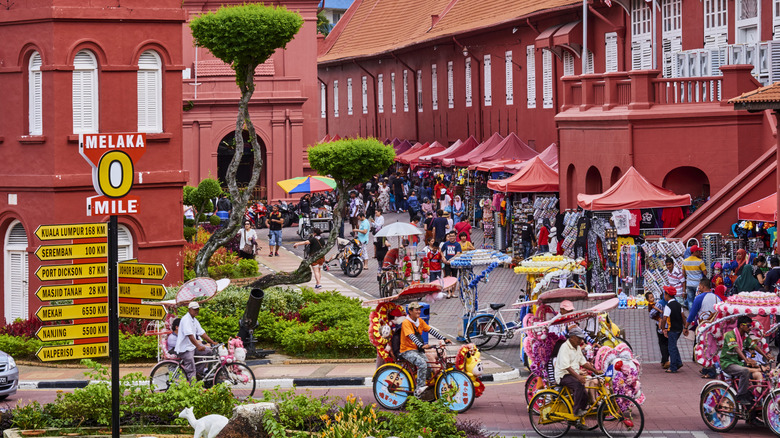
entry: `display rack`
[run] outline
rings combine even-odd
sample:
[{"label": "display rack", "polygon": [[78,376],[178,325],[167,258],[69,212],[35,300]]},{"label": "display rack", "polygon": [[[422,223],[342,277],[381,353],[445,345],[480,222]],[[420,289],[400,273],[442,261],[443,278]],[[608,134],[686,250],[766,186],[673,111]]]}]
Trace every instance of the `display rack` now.
[{"label": "display rack", "polygon": [[703,249],[702,258],[708,271],[709,272],[714,262],[722,256],[723,238],[720,233],[703,233],[701,241],[701,245]]},{"label": "display rack", "polygon": [[668,275],[668,271],[665,265],[666,257],[672,257],[675,267],[682,270],[682,263],[685,250],[685,246],[680,240],[671,240],[661,239],[657,241],[647,241],[642,246],[645,256],[644,287],[646,291],[652,291],[657,298],[663,296],[663,287],[670,285]]},{"label": "display rack", "polygon": [[564,255],[571,258],[575,258],[573,253],[573,249],[576,239],[576,223],[582,215],[582,213],[578,211],[566,211],[564,221],[565,225],[563,233],[564,239],[562,246],[564,251]]}]

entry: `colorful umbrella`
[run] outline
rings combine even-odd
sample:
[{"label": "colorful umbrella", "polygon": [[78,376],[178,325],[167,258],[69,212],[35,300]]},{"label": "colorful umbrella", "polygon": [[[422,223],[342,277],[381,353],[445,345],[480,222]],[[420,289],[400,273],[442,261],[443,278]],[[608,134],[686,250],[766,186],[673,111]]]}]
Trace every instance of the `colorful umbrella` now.
[{"label": "colorful umbrella", "polygon": [[332,178],[319,176],[310,176],[308,177],[298,177],[277,182],[278,185],[286,192],[290,194],[301,193],[311,193],[335,190],[336,184]]}]

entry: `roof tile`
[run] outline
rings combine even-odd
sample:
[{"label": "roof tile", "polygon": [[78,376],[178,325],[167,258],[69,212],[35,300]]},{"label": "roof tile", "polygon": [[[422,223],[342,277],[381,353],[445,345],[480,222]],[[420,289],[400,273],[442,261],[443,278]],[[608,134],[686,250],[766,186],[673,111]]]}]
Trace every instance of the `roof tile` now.
[{"label": "roof tile", "polygon": [[[227,64],[220,60],[203,60],[197,62],[197,72],[199,77],[209,77],[234,76],[235,74],[234,70]],[[264,63],[259,65],[255,70],[255,76],[274,76],[274,64],[273,59],[269,59]]]},{"label": "roof tile", "polygon": [[729,100],[728,103],[732,104],[757,103],[780,103],[780,81],[771,85],[766,86],[744,93],[740,96]]}]

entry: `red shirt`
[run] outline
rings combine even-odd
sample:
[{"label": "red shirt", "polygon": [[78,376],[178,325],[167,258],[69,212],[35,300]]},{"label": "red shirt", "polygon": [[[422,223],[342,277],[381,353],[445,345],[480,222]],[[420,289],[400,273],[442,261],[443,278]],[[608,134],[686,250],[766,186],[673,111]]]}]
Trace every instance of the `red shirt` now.
[{"label": "red shirt", "polygon": [[472,228],[472,227],[468,221],[461,221],[454,225],[455,232],[456,231],[458,235],[458,237],[461,232],[465,232],[467,235],[467,240],[471,242],[471,237],[470,232]]},{"label": "red shirt", "polygon": [[429,252],[422,261],[428,266],[428,271],[436,272],[441,271],[442,267],[442,260],[443,260],[441,251],[437,250]]},{"label": "red shirt", "polygon": [[542,226],[539,232],[538,241],[538,245],[548,245],[549,243],[549,232],[545,226]]}]

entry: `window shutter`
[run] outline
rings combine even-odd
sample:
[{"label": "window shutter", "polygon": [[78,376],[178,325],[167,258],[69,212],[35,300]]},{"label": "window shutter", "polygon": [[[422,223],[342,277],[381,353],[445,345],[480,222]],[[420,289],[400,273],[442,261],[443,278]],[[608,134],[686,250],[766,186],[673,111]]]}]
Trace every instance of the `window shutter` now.
[{"label": "window shutter", "polygon": [[465,97],[466,95],[465,106],[468,107],[472,107],[472,84],[471,63],[471,59],[469,56],[465,61]]},{"label": "window shutter", "polygon": [[88,51],[79,51],[74,58],[74,66],[72,86],[73,129],[74,133],[94,133],[98,132],[98,102],[97,63],[93,55]]},{"label": "window shutter", "polygon": [[774,83],[780,81],[780,41],[769,41],[770,63],[770,67],[769,78],[771,83]]},{"label": "window shutter", "polygon": [[28,318],[29,299],[28,290],[28,256],[26,250],[28,243],[26,232],[22,224],[18,222],[11,227],[5,247],[8,260],[8,277],[6,281],[5,309],[5,316],[7,321],[12,321],[18,318],[24,319]]},{"label": "window shutter", "polygon": [[704,48],[709,49],[724,46],[728,44],[728,25],[727,4],[728,0],[704,0]]},{"label": "window shutter", "polygon": [[513,79],[512,56],[512,51],[505,51],[505,85],[506,101],[506,105],[513,105]]},{"label": "window shutter", "polygon": [[676,77],[675,63],[673,60],[674,55],[682,50],[681,34],[677,33],[675,34],[670,34],[662,39],[663,69],[664,77]]},{"label": "window shutter", "polygon": [[29,90],[29,135],[42,135],[42,74],[41,70],[42,62],[41,56],[38,52],[34,52],[30,59],[28,84]]},{"label": "window shutter", "polygon": [[368,113],[368,108],[367,85],[367,77],[363,76],[361,80],[362,105],[362,111],[363,115]]},{"label": "window shutter", "polygon": [[[652,64],[652,43],[650,39],[632,40],[632,70],[646,70],[651,68]],[[617,53],[617,48],[615,43],[615,50]]]},{"label": "window shutter", "polygon": [[492,106],[492,76],[491,55],[484,55],[483,61],[484,83],[484,106]]},{"label": "window shutter", "polygon": [[535,49],[534,45],[528,45],[526,48],[526,58],[527,80],[527,108],[536,108],[536,96],[535,53]]},{"label": "window shutter", "polygon": [[321,117],[321,118],[325,118],[327,117],[326,96],[326,85],[321,83],[320,85]]},{"label": "window shutter", "polygon": [[118,261],[122,261],[129,260],[133,258],[133,249],[132,236],[126,226],[119,224],[117,230],[118,237],[117,241],[118,257]]},{"label": "window shutter", "polygon": [[377,105],[378,113],[384,113],[384,91],[383,86],[384,88],[383,74],[379,74],[377,77],[378,86],[377,93]]},{"label": "window shutter", "polygon": [[408,91],[408,70],[404,70],[403,73],[403,104],[404,112],[408,112],[409,110]]},{"label": "window shutter", "polygon": [[589,74],[593,74],[594,72],[594,53],[588,49],[587,53],[586,66],[586,73]]},{"label": "window shutter", "polygon": [[431,87],[432,97],[432,110],[438,110],[438,98],[437,69],[437,65],[433,64],[431,68],[431,77],[432,83]]},{"label": "window shutter", "polygon": [[[617,35],[615,32],[605,33],[605,72],[614,72],[618,71],[618,62]],[[634,53],[633,46],[632,42],[632,54]]]},{"label": "window shutter", "polygon": [[417,112],[423,112],[423,104],[422,97],[423,99],[422,80],[422,71],[418,69],[416,73],[417,95]]},{"label": "window shutter", "polygon": [[339,117],[339,99],[338,84],[338,80],[334,80],[333,85],[333,95],[334,113],[334,117]]},{"label": "window shutter", "polygon": [[447,65],[447,73],[448,95],[448,108],[454,108],[454,93],[453,74],[454,76],[453,67],[453,62],[449,61]]},{"label": "window shutter", "polygon": [[162,132],[162,92],[161,61],[157,54],[152,51],[145,51],[139,58],[138,64],[139,68],[137,73],[138,121],[138,132]]},{"label": "window shutter", "polygon": [[543,68],[543,108],[553,108],[552,77],[552,52],[543,48],[542,52]]},{"label": "window shutter", "polygon": [[394,115],[396,112],[396,95],[395,76],[395,72],[391,73],[391,110]]},{"label": "window shutter", "polygon": [[348,115],[352,115],[353,113],[352,84],[352,79],[348,77],[347,82],[347,105]]},{"label": "window shutter", "polygon": [[564,50],[563,53],[563,76],[572,76],[575,74],[574,65],[574,57],[571,52]]}]

